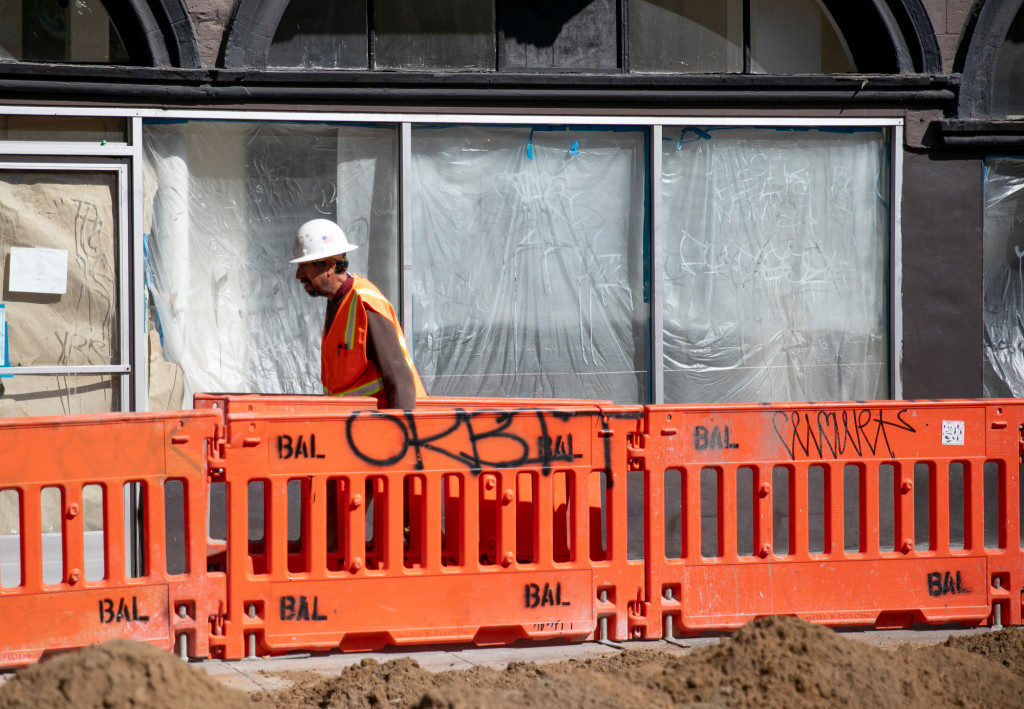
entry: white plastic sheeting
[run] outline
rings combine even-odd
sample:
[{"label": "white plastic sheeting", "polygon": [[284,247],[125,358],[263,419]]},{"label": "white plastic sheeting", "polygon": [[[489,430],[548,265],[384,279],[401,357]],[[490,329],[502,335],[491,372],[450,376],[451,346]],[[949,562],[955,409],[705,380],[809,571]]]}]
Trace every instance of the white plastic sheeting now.
[{"label": "white plastic sheeting", "polygon": [[644,132],[633,130],[575,130],[520,127],[494,128],[460,127],[416,128],[413,133],[412,222],[414,329],[415,360],[430,395],[598,397],[626,403],[646,400],[647,306],[644,300],[645,200]]},{"label": "white plastic sheeting", "polygon": [[351,254],[351,270],[371,278],[390,298],[397,296],[397,130],[390,128],[304,124],[193,122],[148,123],[145,128],[147,195],[154,195],[145,221],[152,224],[147,246],[147,278],[165,358],[183,368],[185,403],[195,391],[319,393],[320,338],[326,301],[309,299],[294,277],[295,267],[290,264],[294,231],[305,220],[321,217],[336,220],[360,248]]},{"label": "white plastic sheeting", "polygon": [[889,396],[888,316],[889,189],[886,133],[881,130],[856,131],[666,128],[663,143],[663,197],[659,221],[664,247],[664,378],[666,402],[706,402],[875,399]]},{"label": "white plastic sheeting", "polygon": [[1024,159],[990,159],[986,163],[984,229],[983,302],[984,349],[985,353],[984,394],[990,397],[1024,397]]}]

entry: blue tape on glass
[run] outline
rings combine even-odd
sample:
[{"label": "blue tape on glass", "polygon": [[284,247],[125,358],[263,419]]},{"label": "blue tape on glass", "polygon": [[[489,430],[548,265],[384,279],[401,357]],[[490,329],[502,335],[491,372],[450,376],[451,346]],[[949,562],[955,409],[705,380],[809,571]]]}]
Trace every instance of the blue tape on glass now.
[{"label": "blue tape on glass", "polygon": [[[2,347],[0,347],[0,366],[10,366],[9,351],[8,340],[9,342],[5,306],[4,304],[0,304],[0,339],[2,339]],[[0,375],[0,378],[12,378],[12,374]]]},{"label": "blue tape on glass", "polygon": [[527,146],[526,147],[526,152],[528,159],[532,160],[534,159],[533,148],[533,135],[535,129],[531,128]]},{"label": "blue tape on glass", "polygon": [[574,156],[578,154],[579,150],[578,141],[574,141],[569,149],[569,153]]}]

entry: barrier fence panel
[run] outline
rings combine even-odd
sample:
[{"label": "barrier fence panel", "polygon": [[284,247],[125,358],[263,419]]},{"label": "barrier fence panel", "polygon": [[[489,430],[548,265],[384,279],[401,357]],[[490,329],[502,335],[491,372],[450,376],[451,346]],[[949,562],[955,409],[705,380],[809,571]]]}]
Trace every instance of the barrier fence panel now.
[{"label": "barrier fence panel", "polygon": [[[625,639],[642,619],[643,562],[626,559],[626,439],[639,430],[643,409],[568,406],[558,409],[430,409],[413,412],[343,411],[302,415],[263,413],[229,415],[224,461],[228,516],[228,612],[224,623],[223,652],[227,658],[310,649],[373,649],[389,644],[472,642],[508,643],[520,638],[589,638],[604,630],[609,638]],[[254,502],[263,514],[249,514]]]},{"label": "barrier fence panel", "polygon": [[[0,614],[9,621],[0,641],[0,667],[27,664],[45,653],[125,636],[196,657],[278,654],[299,650],[368,650],[391,644],[451,643],[506,644],[518,639],[623,640],[732,629],[759,615],[790,614],[828,625],[900,627],[916,623],[1021,624],[1024,607],[1020,474],[1024,452],[1024,402],[1015,400],[621,407],[602,402],[441,398],[423,399],[415,412],[378,411],[372,398],[197,394],[196,411],[0,420],[0,518],[14,530],[0,529]],[[131,498],[138,497],[142,542],[138,568],[133,564]]]},{"label": "barrier fence panel", "polygon": [[[0,471],[0,496],[14,502],[7,510],[13,528],[0,545],[0,617],[5,618],[0,651],[0,666],[19,666],[37,660],[47,652],[75,648],[118,637],[144,641],[169,650],[184,641],[182,651],[197,657],[208,656],[211,627],[222,610],[223,575],[208,574],[205,542],[207,498],[206,453],[220,415],[202,412],[177,412],[166,414],[125,414],[0,420],[0,447],[5,461]],[[142,536],[140,567],[133,566],[130,533],[133,520],[129,501],[133,489],[139,493]],[[182,528],[176,536],[165,521],[167,508],[177,506]]]},{"label": "barrier fence panel", "polygon": [[[648,407],[642,449],[635,452],[646,472],[647,529],[646,558],[651,637],[735,628],[760,615],[789,614],[828,625],[903,627],[916,622],[981,624],[995,620],[995,606],[1003,623],[1021,624],[1021,590],[1024,578],[1019,525],[1021,441],[1024,412],[1019,402],[947,401]],[[986,513],[996,536],[986,548]],[[996,491],[986,507],[985,478]]]}]

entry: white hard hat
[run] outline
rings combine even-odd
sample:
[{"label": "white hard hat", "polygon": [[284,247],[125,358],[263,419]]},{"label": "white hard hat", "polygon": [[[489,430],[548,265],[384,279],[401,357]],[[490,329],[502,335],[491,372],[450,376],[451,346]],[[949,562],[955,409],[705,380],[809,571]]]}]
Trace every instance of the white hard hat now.
[{"label": "white hard hat", "polygon": [[350,243],[342,229],[335,223],[326,219],[314,219],[305,223],[299,228],[295,238],[293,255],[296,257],[288,262],[293,264],[314,261],[340,255],[355,250],[358,246]]}]

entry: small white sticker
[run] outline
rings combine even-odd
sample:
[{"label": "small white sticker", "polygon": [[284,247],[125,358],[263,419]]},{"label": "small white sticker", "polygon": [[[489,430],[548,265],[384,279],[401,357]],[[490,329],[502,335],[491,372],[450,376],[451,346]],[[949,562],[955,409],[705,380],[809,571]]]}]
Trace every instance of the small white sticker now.
[{"label": "small white sticker", "polygon": [[964,445],[964,421],[954,421],[944,420],[942,423],[942,445],[951,445],[960,446]]}]

